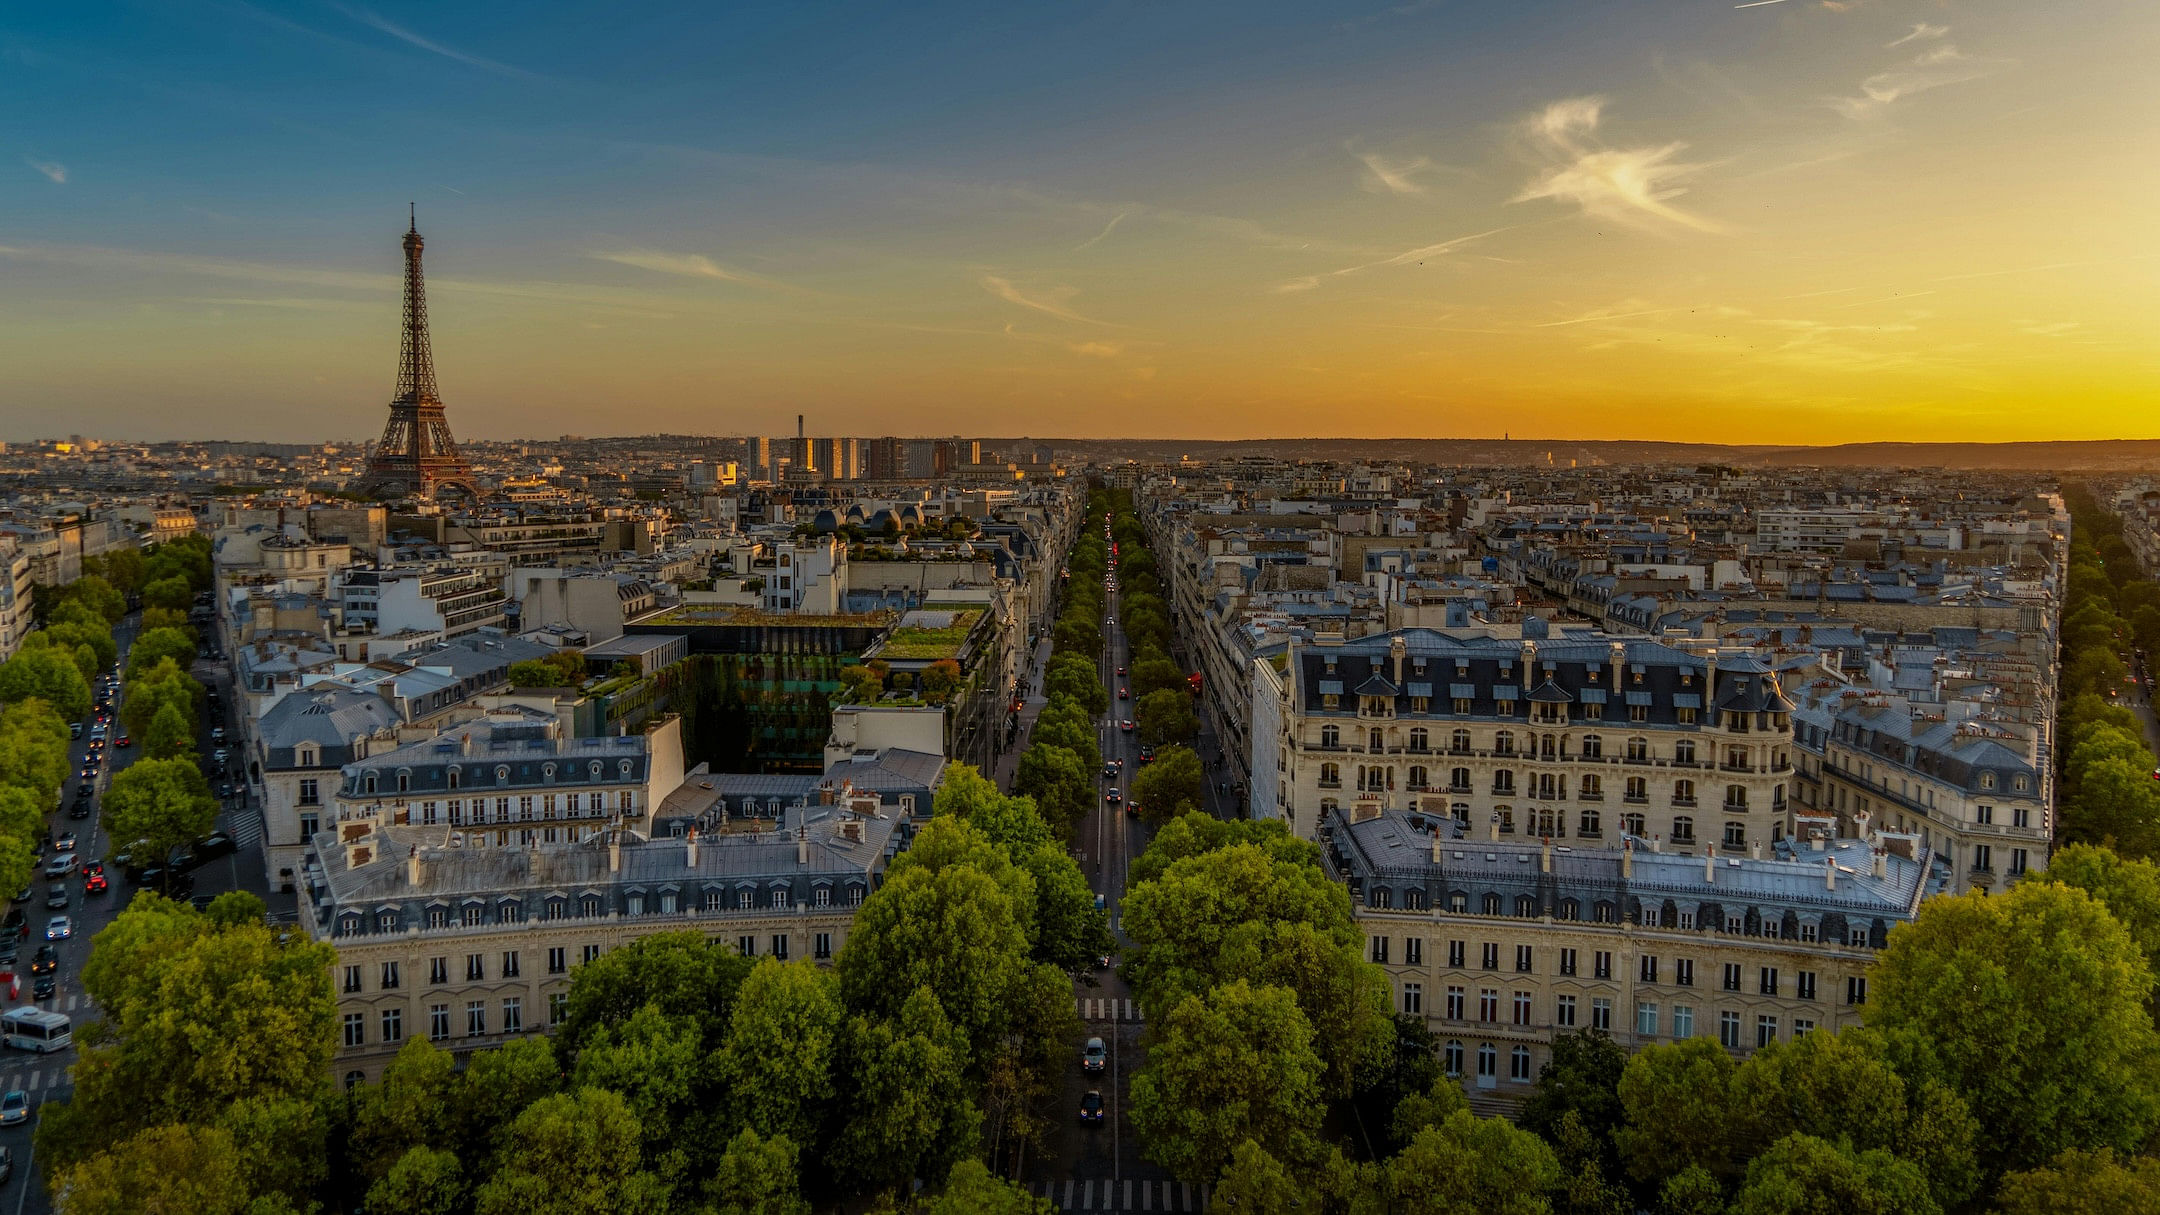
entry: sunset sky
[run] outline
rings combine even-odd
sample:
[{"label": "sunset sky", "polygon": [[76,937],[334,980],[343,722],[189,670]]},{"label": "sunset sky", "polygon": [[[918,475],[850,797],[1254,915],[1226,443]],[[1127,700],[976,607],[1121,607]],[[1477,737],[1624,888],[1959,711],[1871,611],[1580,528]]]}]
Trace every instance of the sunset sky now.
[{"label": "sunset sky", "polygon": [[1864,0],[1129,4],[370,3],[82,0],[0,9],[0,439],[59,434],[312,440],[375,434],[395,378],[400,233],[418,203],[441,388],[460,436],[788,432],[801,411],[815,433],[1225,437],[1306,435],[1648,438],[1777,443],[2160,436],[2160,5],[2151,0]]}]

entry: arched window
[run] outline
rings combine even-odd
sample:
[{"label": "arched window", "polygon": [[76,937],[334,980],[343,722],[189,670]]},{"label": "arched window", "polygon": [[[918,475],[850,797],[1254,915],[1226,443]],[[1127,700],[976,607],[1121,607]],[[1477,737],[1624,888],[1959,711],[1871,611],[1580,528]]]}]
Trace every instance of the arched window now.
[{"label": "arched window", "polygon": [[1377,727],[1368,731],[1368,751],[1376,754],[1385,751],[1383,731]]},{"label": "arched window", "polygon": [[1729,784],[1725,791],[1725,804],[1728,808],[1744,810],[1748,805],[1747,786],[1739,784]]},{"label": "arched window", "polygon": [[1983,790],[1993,790],[1996,786],[1996,778],[1994,773],[1990,772],[1982,772],[1980,779],[1980,785]]},{"label": "arched window", "polygon": [[1692,844],[1694,840],[1694,826],[1693,819],[1688,816],[1676,816],[1672,821],[1672,834],[1673,842],[1678,845]]},{"label": "arched window", "polygon": [[1428,786],[1428,779],[1427,770],[1424,766],[1413,765],[1408,769],[1407,780],[1407,788],[1414,790],[1425,790]]},{"label": "arched window", "polygon": [[1493,791],[1496,794],[1512,794],[1515,788],[1513,771],[1509,769],[1501,769],[1494,772]]},{"label": "arched window", "polygon": [[1495,734],[1494,753],[1498,755],[1512,755],[1514,751],[1514,737],[1511,731],[1502,730]]},{"label": "arched window", "polygon": [[1581,810],[1579,818],[1580,835],[1592,837],[1600,836],[1602,832],[1601,816],[1598,810],[1593,807],[1586,807]]},{"label": "arched window", "polygon": [[396,790],[401,793],[410,791],[411,773],[409,769],[399,769],[396,774]]},{"label": "arched window", "polygon": [[1602,777],[1595,774],[1586,774],[1581,777],[1579,795],[1583,800],[1602,800]]},{"label": "arched window", "polygon": [[1482,1079],[1489,1079],[1496,1076],[1498,1055],[1496,1047],[1489,1043],[1482,1043],[1478,1049],[1477,1075]]},{"label": "arched window", "polygon": [[1450,748],[1457,753],[1468,753],[1472,748],[1472,741],[1470,731],[1463,729],[1452,730]]},{"label": "arched window", "polygon": [[1647,762],[1649,758],[1649,744],[1646,738],[1636,737],[1628,739],[1626,758],[1628,762]]},{"label": "arched window", "polygon": [[1445,1045],[1443,1053],[1446,1074],[1452,1078],[1459,1078],[1462,1074],[1465,1058],[1464,1044],[1458,1040],[1450,1040]]},{"label": "arched window", "polygon": [[1631,835],[1638,836],[1645,835],[1646,823],[1645,818],[1640,812],[1631,812],[1622,815],[1622,830]]},{"label": "arched window", "polygon": [[1511,1049],[1511,1066],[1510,1077],[1512,1081],[1526,1082],[1532,1079],[1531,1066],[1531,1052],[1527,1046],[1517,1045]]},{"label": "arched window", "polygon": [[459,788],[461,783],[461,769],[453,765],[448,771],[448,787],[454,790]]},{"label": "arched window", "polygon": [[1419,727],[1409,730],[1409,746],[1412,750],[1424,751],[1429,749],[1429,733],[1425,728]]},{"label": "arched window", "polygon": [[1681,779],[1674,783],[1673,801],[1675,805],[1690,806],[1695,805],[1695,786],[1693,780]]},{"label": "arched window", "polygon": [[362,785],[364,793],[372,795],[377,791],[377,779],[375,774],[371,772],[364,775]]},{"label": "arched window", "polygon": [[1339,787],[1341,783],[1340,764],[1333,762],[1327,762],[1320,765],[1319,774],[1320,784],[1325,787]]},{"label": "arched window", "polygon": [[498,785],[507,784],[510,776],[510,768],[506,765],[498,765],[495,770],[495,780]]},{"label": "arched window", "polygon": [[1323,726],[1320,736],[1320,746],[1331,748],[1340,746],[1340,729],[1336,726],[1331,724]]},{"label": "arched window", "polygon": [[1450,790],[1455,791],[1466,792],[1471,789],[1471,770],[1466,767],[1456,767],[1451,770],[1450,783]]},{"label": "arched window", "polygon": [[1584,759],[1602,759],[1602,741],[1599,735],[1590,734],[1584,736],[1581,741],[1581,754]]}]

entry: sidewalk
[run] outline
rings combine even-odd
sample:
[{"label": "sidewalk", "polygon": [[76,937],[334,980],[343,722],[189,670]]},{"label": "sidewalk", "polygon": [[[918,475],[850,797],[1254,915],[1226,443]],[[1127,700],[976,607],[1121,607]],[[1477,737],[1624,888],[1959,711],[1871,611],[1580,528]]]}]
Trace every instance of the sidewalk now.
[{"label": "sidewalk", "polygon": [[1009,793],[1020,756],[1029,744],[1033,725],[1046,703],[1042,690],[1044,675],[1051,652],[1050,639],[1046,636],[1037,642],[1031,658],[1023,704],[1019,714],[1019,726],[1012,744],[998,756],[991,777],[1001,790]]}]

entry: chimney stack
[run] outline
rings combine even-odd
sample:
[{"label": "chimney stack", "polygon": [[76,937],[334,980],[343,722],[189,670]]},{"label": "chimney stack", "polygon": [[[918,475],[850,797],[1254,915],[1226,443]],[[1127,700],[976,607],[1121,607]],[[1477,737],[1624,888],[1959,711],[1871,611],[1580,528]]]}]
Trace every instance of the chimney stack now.
[{"label": "chimney stack", "polygon": [[1499,826],[1498,815],[1495,813],[1489,817],[1488,830],[1488,837],[1490,841],[1497,842],[1499,837]]},{"label": "chimney stack", "polygon": [[1716,862],[1716,849],[1714,844],[1707,844],[1705,851],[1705,860],[1704,879],[1706,883],[1714,884],[1714,878]]},{"label": "chimney stack", "polygon": [[1623,845],[1621,861],[1621,875],[1624,880],[1632,880],[1632,860],[1634,848],[1634,842],[1631,837],[1623,839]]},{"label": "chimney stack", "polygon": [[1873,860],[1873,875],[1877,878],[1887,878],[1887,863],[1888,853],[1886,849],[1876,848],[1872,850]]},{"label": "chimney stack", "polygon": [[1552,846],[1549,837],[1543,837],[1541,841],[1541,846],[1540,871],[1548,874],[1552,872]]},{"label": "chimney stack", "polygon": [[1836,887],[1837,866],[1834,858],[1826,856],[1824,867],[1825,887],[1826,891],[1834,891]]},{"label": "chimney stack", "polygon": [[687,830],[686,845],[686,864],[689,869],[695,870],[698,866],[699,850],[699,835],[697,826],[693,825]]},{"label": "chimney stack", "polygon": [[621,869],[621,856],[620,827],[611,827],[608,831],[609,870],[611,874],[620,873]]},{"label": "chimney stack", "polygon": [[417,889],[423,882],[423,863],[416,844],[409,849],[407,873],[408,885]]},{"label": "chimney stack", "polygon": [[807,833],[807,823],[800,823],[796,831],[796,848],[798,864],[807,865],[809,861],[809,843]]}]

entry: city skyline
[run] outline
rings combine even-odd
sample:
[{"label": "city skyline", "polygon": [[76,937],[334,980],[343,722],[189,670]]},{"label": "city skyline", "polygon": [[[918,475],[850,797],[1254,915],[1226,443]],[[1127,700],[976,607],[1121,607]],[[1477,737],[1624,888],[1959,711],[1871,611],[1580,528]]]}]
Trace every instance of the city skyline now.
[{"label": "city skyline", "polygon": [[593,28],[568,6],[538,6],[512,26],[467,7],[189,4],[113,16],[55,11],[0,25],[10,156],[0,163],[0,352],[14,370],[5,433],[310,440],[375,432],[396,371],[399,238],[412,200],[427,238],[441,394],[460,437],[487,439],[618,430],[786,434],[808,412],[824,433],[1264,438],[1301,435],[1670,439],[1741,443],[2139,438],[2160,373],[2135,323],[2160,299],[2145,211],[2155,104],[2137,79],[2160,24],[2136,5],[1782,3],[1535,5],[1494,12],[1418,3],[1311,14],[1287,6],[983,15],[958,9],[659,14]]}]

